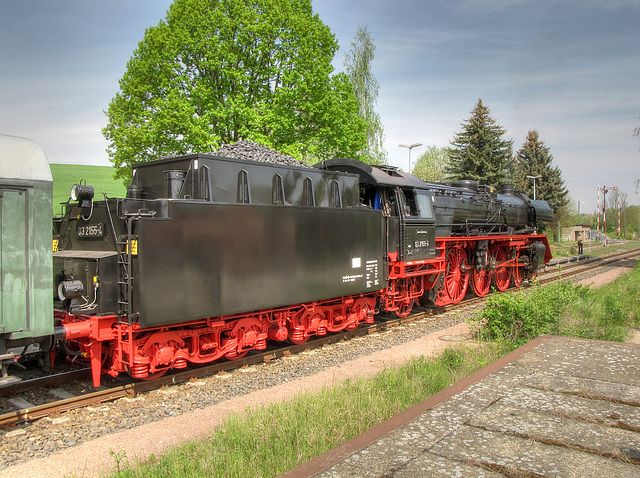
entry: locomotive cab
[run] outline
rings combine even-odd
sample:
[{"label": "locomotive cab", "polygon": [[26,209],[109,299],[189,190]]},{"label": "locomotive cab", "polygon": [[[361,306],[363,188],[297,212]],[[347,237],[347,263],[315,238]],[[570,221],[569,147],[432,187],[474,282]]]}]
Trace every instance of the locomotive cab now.
[{"label": "locomotive cab", "polygon": [[433,200],[433,193],[425,188],[425,184],[415,176],[401,172],[398,168],[387,166],[372,166],[353,159],[339,158],[318,163],[315,167],[330,170],[358,174],[360,181],[361,203],[373,208],[382,210],[385,221],[387,242],[386,247],[387,257],[392,261],[418,261],[436,258],[435,235],[435,220]]},{"label": "locomotive cab", "polygon": [[435,220],[431,195],[428,191],[420,189],[395,187],[386,189],[389,205],[387,209],[389,213],[388,220],[390,224],[389,233],[390,238],[397,235],[396,241],[389,242],[388,253],[397,253],[398,260],[405,261],[411,261],[432,259],[436,256],[435,241]]}]

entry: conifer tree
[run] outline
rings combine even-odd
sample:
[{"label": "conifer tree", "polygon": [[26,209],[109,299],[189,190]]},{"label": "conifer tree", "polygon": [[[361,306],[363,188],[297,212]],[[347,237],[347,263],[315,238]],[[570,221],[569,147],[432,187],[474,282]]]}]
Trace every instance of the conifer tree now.
[{"label": "conifer tree", "polygon": [[568,203],[568,191],[564,184],[560,169],[556,166],[552,166],[553,158],[548,147],[540,140],[538,131],[530,130],[522,147],[517,151],[513,174],[516,190],[525,192],[530,198],[534,197],[534,177],[541,176],[535,179],[536,190],[535,198],[547,201],[552,209],[554,214],[553,231],[557,231],[558,222],[566,213],[566,207]]},{"label": "conifer tree", "polygon": [[452,146],[449,150],[450,160],[447,169],[447,173],[452,180],[468,179],[478,181],[479,183],[498,187],[509,179],[509,169],[512,163],[512,153],[513,141],[501,138],[507,131],[495,121],[489,114],[489,109],[483,105],[482,99],[479,99],[467,122],[461,124],[463,131],[457,134],[451,142]]},{"label": "conifer tree", "polygon": [[530,130],[522,147],[517,151],[514,172],[514,184],[517,190],[525,192],[533,199],[533,179],[526,176],[542,176],[536,182],[536,199],[541,199],[547,201],[555,213],[559,212],[560,208],[566,205],[568,201],[568,191],[564,184],[560,169],[556,166],[552,166],[553,158],[548,147],[540,140],[538,131]]}]

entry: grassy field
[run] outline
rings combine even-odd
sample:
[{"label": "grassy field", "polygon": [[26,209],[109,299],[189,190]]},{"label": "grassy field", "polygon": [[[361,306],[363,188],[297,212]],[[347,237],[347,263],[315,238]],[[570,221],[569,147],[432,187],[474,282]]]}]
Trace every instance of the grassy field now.
[{"label": "grassy field", "polygon": [[[640,247],[640,241],[626,241],[623,243],[610,242],[606,247],[603,247],[601,242],[592,241],[584,243],[584,254],[587,255],[596,257],[621,250],[634,249]],[[550,246],[553,257],[556,258],[571,256],[577,254],[578,247],[576,241],[567,241],[569,242],[550,243]]]},{"label": "grassy field", "polygon": [[73,165],[65,164],[50,164],[54,186],[53,195],[53,215],[60,214],[60,204],[68,200],[72,186],[82,180],[86,180],[87,184],[93,186],[96,199],[103,199],[103,192],[106,191],[107,195],[111,197],[124,197],[126,194],[126,188],[121,180],[117,180],[113,179],[114,170],[112,167],[104,166]]}]

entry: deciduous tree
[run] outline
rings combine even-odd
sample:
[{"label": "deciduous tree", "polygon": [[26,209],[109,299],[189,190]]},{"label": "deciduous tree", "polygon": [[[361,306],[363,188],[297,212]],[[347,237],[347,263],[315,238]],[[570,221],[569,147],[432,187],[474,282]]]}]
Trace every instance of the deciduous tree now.
[{"label": "deciduous tree", "polygon": [[332,60],[338,47],[334,36],[313,12],[310,0],[174,0],[165,19],[148,29],[128,63],[126,71],[119,84],[120,90],[112,100],[106,113],[109,121],[102,134],[110,141],[108,153],[117,170],[116,176],[127,178],[131,162],[151,160],[164,155],[211,151],[221,145],[233,143],[241,139],[252,140],[309,162],[337,156],[357,157],[365,148],[367,140],[365,123],[358,115],[358,104],[346,74],[333,74]]},{"label": "deciduous tree", "polygon": [[418,158],[412,171],[412,174],[427,182],[444,182],[448,179],[445,171],[449,161],[449,156],[448,149],[446,148],[434,146],[429,146],[425,152]]},{"label": "deciduous tree", "polygon": [[387,164],[387,153],[383,146],[384,138],[384,130],[379,115],[375,109],[379,88],[378,82],[371,69],[374,56],[375,46],[367,26],[358,26],[355,38],[351,43],[351,50],[345,54],[344,66],[354,90],[359,106],[359,115],[367,123],[367,147],[362,156],[363,160],[371,164]]}]

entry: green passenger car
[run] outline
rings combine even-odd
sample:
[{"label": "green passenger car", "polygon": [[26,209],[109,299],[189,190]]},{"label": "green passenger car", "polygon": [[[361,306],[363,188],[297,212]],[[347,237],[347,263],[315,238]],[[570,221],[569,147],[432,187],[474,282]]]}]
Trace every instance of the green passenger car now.
[{"label": "green passenger car", "polygon": [[52,211],[53,179],[47,159],[41,147],[31,140],[0,134],[0,263],[1,281],[0,304],[0,358],[2,362],[2,375],[6,375],[6,363],[13,359],[14,353],[8,349],[15,347],[25,347],[31,344],[39,344],[44,351],[50,347],[54,329],[53,316],[52,241]]}]

